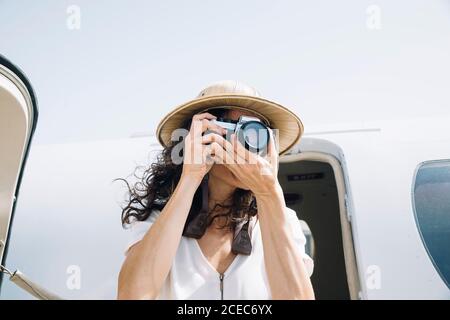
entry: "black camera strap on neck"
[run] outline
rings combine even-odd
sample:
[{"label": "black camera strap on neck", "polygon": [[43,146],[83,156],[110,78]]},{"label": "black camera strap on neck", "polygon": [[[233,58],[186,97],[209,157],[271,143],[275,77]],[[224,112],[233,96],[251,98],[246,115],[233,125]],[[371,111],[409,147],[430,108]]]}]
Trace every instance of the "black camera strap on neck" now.
[{"label": "black camera strap on neck", "polygon": [[209,210],[208,205],[208,174],[206,174],[203,179],[201,183],[202,201],[202,206],[200,212],[191,219],[185,226],[183,232],[183,236],[198,239],[202,237],[206,231],[208,214]]},{"label": "black camera strap on neck", "polygon": [[[183,231],[183,236],[198,239],[202,237],[206,231],[208,224],[207,222],[208,218],[209,208],[208,193],[208,174],[206,174],[201,183],[202,201],[202,206],[200,212],[196,215],[188,222],[186,224]],[[252,250],[252,246],[251,239],[249,233],[249,229],[250,217],[239,231],[237,235],[234,237],[232,245],[232,253],[237,254],[250,255]]]},{"label": "black camera strap on neck", "polygon": [[250,255],[252,251],[252,247],[251,238],[249,232],[249,228],[250,218],[248,218],[248,219],[239,231],[237,235],[235,237],[232,244],[232,253],[237,254]]}]

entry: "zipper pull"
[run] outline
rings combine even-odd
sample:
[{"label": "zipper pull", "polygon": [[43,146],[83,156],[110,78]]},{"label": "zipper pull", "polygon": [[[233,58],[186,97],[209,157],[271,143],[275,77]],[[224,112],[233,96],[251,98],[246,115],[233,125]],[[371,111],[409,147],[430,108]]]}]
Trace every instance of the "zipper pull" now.
[{"label": "zipper pull", "polygon": [[220,290],[221,296],[221,300],[224,300],[224,287],[223,283],[224,279],[224,275],[222,272],[219,276],[220,284]]}]

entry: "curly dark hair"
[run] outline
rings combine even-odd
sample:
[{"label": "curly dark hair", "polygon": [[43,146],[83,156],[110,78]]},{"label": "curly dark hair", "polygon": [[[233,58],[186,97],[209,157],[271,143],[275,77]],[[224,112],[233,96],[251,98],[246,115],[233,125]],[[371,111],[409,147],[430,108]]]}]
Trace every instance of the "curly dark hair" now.
[{"label": "curly dark hair", "polygon": [[[127,180],[121,178],[115,180],[121,180],[126,183],[128,190],[128,195],[127,204],[122,209],[122,213],[121,217],[123,228],[135,221],[142,221],[147,219],[151,215],[153,210],[157,210],[162,211],[173,193],[181,177],[183,164],[175,164],[172,160],[172,150],[180,141],[174,141],[168,146],[163,149],[158,155],[155,162],[145,169],[142,175],[137,174],[137,167],[133,175],[138,178],[137,182],[130,186]],[[221,227],[233,230],[238,223],[246,220],[257,213],[256,200],[252,192],[250,191],[237,188],[229,200],[227,205],[223,204],[216,204],[213,209],[209,212],[208,226],[212,224],[213,220],[219,217],[225,217],[225,222]],[[201,186],[196,190],[187,220],[187,223],[200,211],[202,203],[202,199]],[[227,111],[226,109],[215,109],[208,111],[218,117],[223,117]],[[186,129],[190,127],[192,119],[188,119],[182,127]],[[219,208],[225,209],[217,213]],[[182,151],[179,155],[183,156]]]}]

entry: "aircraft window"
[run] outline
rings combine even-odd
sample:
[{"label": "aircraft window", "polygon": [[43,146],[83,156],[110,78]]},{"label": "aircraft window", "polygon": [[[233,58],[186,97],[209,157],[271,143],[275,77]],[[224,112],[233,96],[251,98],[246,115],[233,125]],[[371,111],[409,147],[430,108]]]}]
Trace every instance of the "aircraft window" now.
[{"label": "aircraft window", "polygon": [[413,205],[415,217],[423,242],[436,269],[448,287],[450,288],[450,254],[448,248],[450,240],[450,160],[437,160],[424,162],[418,167],[413,184]]}]

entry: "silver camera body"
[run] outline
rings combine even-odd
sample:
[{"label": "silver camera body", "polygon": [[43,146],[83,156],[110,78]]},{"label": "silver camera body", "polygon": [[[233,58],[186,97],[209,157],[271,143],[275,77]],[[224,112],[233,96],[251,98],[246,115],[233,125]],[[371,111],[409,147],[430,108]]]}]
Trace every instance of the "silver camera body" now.
[{"label": "silver camera body", "polygon": [[270,138],[269,129],[260,119],[249,116],[241,116],[238,121],[222,118],[218,118],[212,121],[216,124],[227,130],[225,137],[229,142],[233,132],[237,137],[238,141],[248,150],[255,153],[267,152],[267,147]]}]

